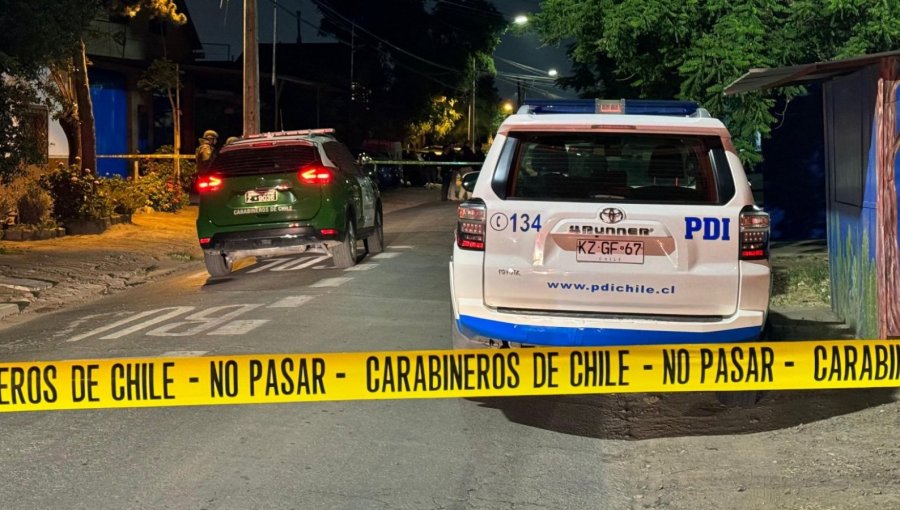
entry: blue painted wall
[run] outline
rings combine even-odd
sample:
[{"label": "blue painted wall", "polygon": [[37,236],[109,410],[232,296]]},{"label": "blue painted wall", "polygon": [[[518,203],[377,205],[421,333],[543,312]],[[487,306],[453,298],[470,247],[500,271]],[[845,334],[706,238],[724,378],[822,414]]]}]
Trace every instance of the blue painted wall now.
[{"label": "blue painted wall", "polygon": [[825,134],[826,146],[828,221],[828,242],[832,288],[832,308],[855,330],[858,337],[871,338],[877,336],[877,286],[875,260],[876,199],[875,160],[877,141],[874,135],[874,114],[876,98],[877,66],[872,66],[859,72],[832,80],[824,86]]},{"label": "blue painted wall", "polygon": [[[109,154],[128,154],[128,129],[126,81],[124,75],[112,71],[92,70],[89,73],[91,95],[94,113],[98,155]],[[128,176],[127,161],[98,158],[98,175],[106,177],[117,175],[124,177]]]},{"label": "blue painted wall", "polygon": [[772,240],[791,240],[824,239],[826,235],[826,177],[822,98],[822,86],[810,85],[806,95],[795,98],[785,107],[784,102],[774,107],[777,113],[785,112],[781,123],[774,128],[770,138],[762,142],[764,160],[761,169],[763,175],[764,195],[763,205],[772,218]]}]

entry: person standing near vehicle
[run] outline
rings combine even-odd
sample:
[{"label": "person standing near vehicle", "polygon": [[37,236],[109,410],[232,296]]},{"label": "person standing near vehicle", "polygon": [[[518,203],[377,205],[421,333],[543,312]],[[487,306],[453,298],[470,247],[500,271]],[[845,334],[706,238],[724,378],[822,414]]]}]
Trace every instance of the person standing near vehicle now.
[{"label": "person standing near vehicle", "polygon": [[[448,194],[451,184],[455,179],[456,174],[454,166],[440,166],[441,172],[442,187],[441,190],[441,201],[448,201]],[[442,153],[441,159],[442,161],[451,162],[455,160],[453,149],[449,146],[445,146]]]},{"label": "person standing near vehicle", "polygon": [[[454,182],[453,195],[455,200],[464,200],[467,194],[463,189],[461,185],[463,176],[474,171],[474,168],[470,166],[465,166],[467,167],[458,168],[455,181]],[[459,160],[465,162],[477,162],[475,154],[472,150],[469,142],[466,142],[460,151]]]},{"label": "person standing near vehicle", "polygon": [[208,171],[218,152],[216,146],[218,135],[216,131],[212,130],[206,130],[203,135],[199,140],[199,144],[196,151],[196,160],[197,172],[201,174]]}]

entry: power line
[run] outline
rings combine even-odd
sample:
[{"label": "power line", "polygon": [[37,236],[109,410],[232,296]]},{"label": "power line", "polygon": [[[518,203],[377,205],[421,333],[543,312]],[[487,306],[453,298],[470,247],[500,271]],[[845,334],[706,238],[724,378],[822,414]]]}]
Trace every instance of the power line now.
[{"label": "power line", "polygon": [[379,41],[392,48],[415,59],[439,68],[453,72],[460,72],[460,70],[437,63],[408,51],[373,33],[340,13],[331,7],[325,4],[320,0],[312,0],[318,7],[326,9],[339,18]]},{"label": "power line", "polygon": [[503,14],[495,10],[482,9],[474,6],[468,5],[454,1],[448,0],[438,0],[437,3],[453,6],[458,8],[465,9],[484,14],[495,16],[505,20],[506,19]]},{"label": "power line", "polygon": [[[394,59],[393,63],[398,66],[432,81],[449,89],[464,92],[467,91],[462,88],[448,84],[438,79],[433,76],[409,66],[398,60]],[[268,2],[281,9],[290,16],[313,28],[320,29],[320,27],[293,12],[275,0],[268,0]],[[335,40],[339,43],[352,48],[353,44],[340,36],[340,35],[332,31],[331,33]],[[451,70],[454,74],[458,74],[459,70]],[[362,30],[357,24],[356,26]]]}]

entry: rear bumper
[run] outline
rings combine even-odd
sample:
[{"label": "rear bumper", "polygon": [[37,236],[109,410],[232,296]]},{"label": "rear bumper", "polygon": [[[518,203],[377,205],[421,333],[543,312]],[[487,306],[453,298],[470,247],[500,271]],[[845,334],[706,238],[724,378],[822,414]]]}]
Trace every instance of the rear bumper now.
[{"label": "rear bumper", "polygon": [[480,298],[462,298],[458,293],[453,276],[453,266],[451,262],[451,295],[453,310],[453,342],[455,348],[481,348],[509,344],[515,345],[576,347],[581,346],[613,346],[659,344],[681,344],[753,341],[760,337],[766,320],[766,312],[758,310],[738,310],[734,315],[718,318],[693,319],[689,317],[655,318],[616,318],[573,316],[499,311],[485,306]]},{"label": "rear bumper", "polygon": [[326,246],[339,243],[344,234],[340,232],[329,236],[323,236],[312,226],[266,229],[231,232],[222,232],[214,234],[210,239],[209,243],[201,244],[201,248],[206,251],[228,252],[226,253],[265,251],[311,245]]},{"label": "rear bumper", "polygon": [[683,344],[752,341],[758,339],[762,331],[764,320],[763,312],[742,312],[718,322],[705,322],[580,319],[500,313],[485,309],[479,315],[461,314],[454,317],[456,323],[455,346],[461,348],[491,347],[491,340],[523,345],[572,347],[579,346],[613,346],[659,344]]}]

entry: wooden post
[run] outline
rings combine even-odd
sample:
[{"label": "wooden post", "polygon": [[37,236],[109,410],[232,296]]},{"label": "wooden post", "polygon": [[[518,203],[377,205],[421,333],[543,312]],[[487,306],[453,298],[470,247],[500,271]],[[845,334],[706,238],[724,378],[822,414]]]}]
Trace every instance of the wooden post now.
[{"label": "wooden post", "polygon": [[175,63],[176,80],[175,93],[175,99],[173,115],[173,119],[174,137],[173,141],[174,147],[174,163],[175,179],[176,185],[180,185],[181,179],[181,160],[180,156],[181,152],[181,119],[180,96],[180,85],[179,64]]},{"label": "wooden post", "polygon": [[257,23],[257,0],[244,0],[243,64],[243,135],[245,136],[259,133],[260,129],[259,108],[260,110],[259,89]]},{"label": "wooden post", "polygon": [[877,187],[876,204],[877,217],[876,248],[876,271],[878,306],[878,333],[881,338],[900,337],[900,309],[897,305],[900,300],[900,270],[898,238],[898,198],[895,165],[900,142],[900,137],[896,133],[897,113],[897,94],[900,83],[898,76],[898,59],[885,57],[882,61],[876,105],[876,137],[877,143],[876,166],[876,183]]}]

